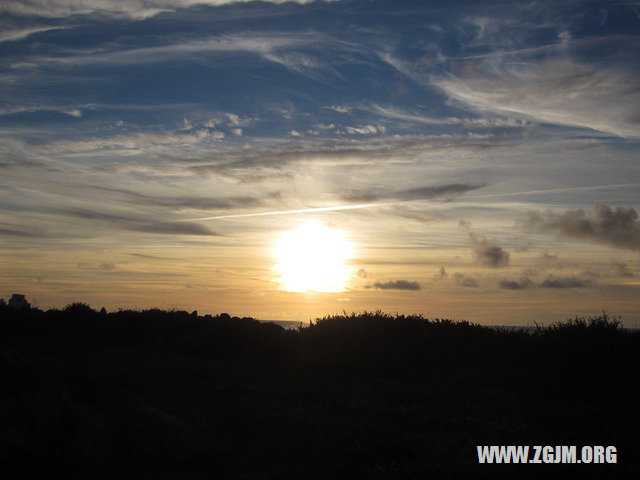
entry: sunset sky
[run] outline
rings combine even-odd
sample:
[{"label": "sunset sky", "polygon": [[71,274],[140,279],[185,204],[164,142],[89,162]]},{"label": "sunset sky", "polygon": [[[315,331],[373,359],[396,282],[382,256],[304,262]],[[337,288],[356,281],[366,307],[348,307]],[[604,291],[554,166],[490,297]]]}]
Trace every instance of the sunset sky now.
[{"label": "sunset sky", "polygon": [[[606,312],[621,314],[627,327],[640,324],[640,41],[640,4],[636,2],[319,1],[149,0],[3,0],[0,13],[0,298],[21,292],[42,309],[82,301],[96,308],[174,308],[278,320],[305,320],[332,313],[381,309],[390,313],[413,313],[493,324],[522,325]],[[312,285],[327,263],[320,252],[329,241],[309,242],[295,233],[317,227],[345,241],[344,286],[328,292],[289,291],[277,263],[299,244],[319,253],[315,261],[296,272]]]}]

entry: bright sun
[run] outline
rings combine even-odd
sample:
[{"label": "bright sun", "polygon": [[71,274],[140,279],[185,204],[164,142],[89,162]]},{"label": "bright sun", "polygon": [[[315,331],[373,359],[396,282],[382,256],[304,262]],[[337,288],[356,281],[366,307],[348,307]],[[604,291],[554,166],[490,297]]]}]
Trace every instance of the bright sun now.
[{"label": "bright sun", "polygon": [[279,275],[279,281],[281,288],[287,291],[300,292],[312,291],[319,292],[337,292],[345,290],[349,274],[349,268],[345,263],[353,254],[353,248],[341,230],[328,227],[319,222],[310,222],[302,225],[297,229],[283,233],[278,238],[274,253],[279,262],[275,267]]}]

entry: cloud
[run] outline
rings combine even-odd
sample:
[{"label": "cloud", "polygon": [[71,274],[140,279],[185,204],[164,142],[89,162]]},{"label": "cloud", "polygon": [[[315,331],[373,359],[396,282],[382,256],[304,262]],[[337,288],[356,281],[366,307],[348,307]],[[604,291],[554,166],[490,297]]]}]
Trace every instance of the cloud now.
[{"label": "cloud", "polygon": [[469,236],[471,240],[476,257],[483,265],[495,268],[504,267],[509,264],[510,254],[501,247],[496,245],[491,241],[472,232],[469,232]]},{"label": "cloud", "polygon": [[178,235],[217,236],[217,234],[201,224],[193,222],[165,221],[148,220],[143,218],[125,215],[102,212],[81,208],[62,208],[50,210],[53,213],[57,213],[81,219],[100,222],[123,230],[147,233]]},{"label": "cloud", "polygon": [[557,265],[559,261],[559,257],[557,254],[553,254],[547,253],[549,252],[545,250],[540,256],[539,258],[542,264],[545,265]]},{"label": "cloud", "polygon": [[352,127],[348,126],[344,128],[344,132],[349,135],[371,135],[382,134],[386,133],[386,127],[378,125],[379,126],[369,125],[357,127]]},{"label": "cloud", "polygon": [[[144,19],[165,12],[174,11],[179,8],[185,8],[198,5],[218,6],[237,3],[246,3],[253,0],[128,0],[124,1],[116,0],[4,0],[0,8],[0,12],[5,11],[12,15],[29,16],[36,16],[54,18],[62,18],[77,15],[86,15],[97,14],[118,17],[127,17],[137,19]],[[313,0],[261,0],[268,3],[279,4],[289,2],[301,4],[311,4]]]},{"label": "cloud", "polygon": [[231,129],[231,131],[234,136],[241,137],[243,134],[243,130],[240,128],[235,128]]},{"label": "cloud", "polygon": [[544,280],[540,285],[540,287],[545,288],[555,289],[576,288],[584,288],[593,286],[593,282],[587,279],[584,279],[573,276],[562,277],[558,277],[551,275]]},{"label": "cloud", "polygon": [[523,128],[529,126],[525,120],[512,118],[502,118],[494,117],[490,118],[482,117],[452,117],[440,118],[430,117],[413,112],[410,112],[394,107],[375,105],[362,109],[389,119],[399,120],[405,123],[433,125],[447,125],[460,126],[466,128],[490,129],[503,128]]},{"label": "cloud", "polygon": [[135,222],[128,225],[124,225],[123,228],[133,231],[148,233],[153,233],[173,235],[186,235],[209,236],[216,236],[217,234],[208,229],[206,226],[192,222],[184,222],[170,221],[168,222]]},{"label": "cloud", "polygon": [[[19,27],[13,27],[12,25],[2,24],[2,31],[0,34],[0,42],[8,42],[21,40],[34,34],[57,30],[72,28],[71,26],[45,26]],[[3,9],[0,6],[0,11]]]},{"label": "cloud", "polygon": [[86,262],[82,261],[77,263],[77,268],[88,269],[92,269],[104,271],[112,271],[116,269],[116,265],[112,262],[104,262],[100,264],[95,264],[91,262]]},{"label": "cloud", "polygon": [[264,205],[267,198],[271,199],[276,198],[280,195],[279,192],[272,192],[267,194],[263,197],[251,196],[238,196],[218,197],[196,196],[182,196],[162,195],[158,194],[152,195],[118,188],[102,187],[93,186],[88,190],[93,191],[99,191],[121,195],[130,203],[149,206],[170,208],[176,210],[192,209],[203,210],[226,210],[238,208],[254,207]]},{"label": "cloud", "polygon": [[64,111],[61,112],[70,116],[78,118],[82,117],[82,111],[76,108],[73,109]]},{"label": "cloud", "polygon": [[231,113],[227,113],[226,116],[228,121],[228,125],[233,126],[238,126],[240,123],[240,117],[236,114]]},{"label": "cloud", "polygon": [[481,112],[491,112],[503,115],[532,119],[541,122],[587,128],[625,137],[640,137],[640,78],[637,74],[605,65],[581,63],[565,58],[546,59],[542,61],[532,58],[527,61],[521,56],[505,56],[485,61],[475,60],[469,62],[459,68],[458,76],[451,75],[446,77],[432,78],[432,83],[441,89],[452,99]]},{"label": "cloud", "polygon": [[394,205],[389,209],[389,213],[393,216],[412,220],[423,223],[431,223],[445,218],[440,214],[432,211],[426,211],[419,209],[413,209],[403,205]]},{"label": "cloud", "polygon": [[508,279],[506,278],[500,281],[499,285],[501,289],[516,290],[522,290],[532,287],[533,283],[531,279],[524,277],[518,280]]},{"label": "cloud", "polygon": [[477,281],[473,278],[466,275],[462,273],[453,273],[452,277],[456,285],[464,287],[475,288],[479,286]]},{"label": "cloud", "polygon": [[3,222],[0,222],[0,236],[13,237],[36,238],[43,238],[47,236],[45,234],[32,228],[22,226]]},{"label": "cloud", "polygon": [[368,273],[364,268],[360,268],[357,273],[358,277],[362,278],[366,278],[368,277]]},{"label": "cloud", "polygon": [[186,117],[184,117],[178,128],[179,130],[183,131],[187,131],[193,129],[192,123],[190,119]]},{"label": "cloud", "polygon": [[344,201],[359,202],[364,202],[390,200],[397,200],[406,201],[428,199],[440,197],[453,194],[462,194],[482,187],[482,185],[462,184],[448,184],[444,185],[419,187],[403,190],[383,192],[355,191],[340,195]]},{"label": "cloud", "polygon": [[297,138],[304,136],[301,133],[295,130],[290,130],[288,133],[289,136],[292,137],[299,137]]},{"label": "cloud", "polygon": [[82,111],[78,108],[74,108],[42,105],[23,105],[19,106],[15,106],[10,108],[4,108],[0,109],[0,116],[9,116],[22,113],[49,112],[55,112],[71,116],[77,118],[81,118],[83,115]]},{"label": "cloud", "polygon": [[215,128],[215,127],[223,122],[221,119],[217,118],[210,118],[205,122],[203,126],[206,128]]},{"label": "cloud", "polygon": [[421,284],[418,282],[406,280],[391,280],[393,281],[381,282],[376,282],[373,284],[373,288],[384,290],[407,290],[414,291],[421,290],[422,288]]},{"label": "cloud", "polygon": [[[330,37],[312,31],[293,34],[277,32],[247,32],[207,37],[203,39],[175,42],[162,45],[115,50],[107,49],[96,51],[91,49],[77,50],[67,56],[33,56],[26,60],[21,59],[10,66],[17,70],[52,65],[67,67],[93,65],[121,66],[166,63],[181,61],[192,55],[225,55],[233,53],[244,53],[257,55],[268,61],[280,64],[299,73],[303,69],[313,66],[303,58],[286,52],[298,48],[327,47],[345,48],[344,44],[338,42]],[[242,121],[236,113],[225,114],[228,124],[235,127]]]},{"label": "cloud", "polygon": [[[374,137],[370,136],[349,138],[327,139],[308,138],[302,141],[301,137],[268,143],[264,142],[246,146],[241,149],[219,151],[213,155],[206,139],[201,141],[200,155],[189,160],[189,164],[186,168],[200,175],[216,174],[244,181],[248,178],[264,179],[289,175],[294,165],[318,164],[329,165],[359,165],[374,164],[379,165],[384,162],[411,162],[442,159],[442,156],[460,158],[478,155],[487,150],[501,148],[506,144],[499,140],[487,141],[471,138],[467,135],[445,135],[399,135]],[[444,186],[445,191],[409,191],[405,195],[414,196],[426,195],[430,197],[450,193],[460,193],[479,188],[484,185],[453,184]],[[349,197],[369,199],[384,198],[395,198],[393,191],[348,191],[340,194],[341,198]],[[287,132],[291,135],[303,134],[296,130]],[[174,156],[181,157],[182,151],[175,151]]]},{"label": "cloud", "polygon": [[63,153],[95,152],[101,150],[144,150],[161,147],[199,144],[220,141],[225,137],[224,133],[215,131],[211,132],[205,129],[189,133],[173,133],[169,132],[155,133],[138,133],[86,140],[62,140],[37,147],[36,151],[48,154],[54,153],[58,154]]},{"label": "cloud", "polygon": [[635,276],[634,272],[630,269],[627,263],[621,262],[613,262],[612,265],[615,269],[616,275],[622,277],[630,278]]},{"label": "cloud", "polygon": [[590,216],[583,209],[569,210],[561,214],[550,212],[544,214],[538,211],[528,211],[525,226],[545,231],[553,231],[571,238],[587,240],[629,250],[640,251],[640,222],[638,218],[638,212],[632,207],[619,206],[613,209],[605,203],[596,203]]},{"label": "cloud", "polygon": [[352,108],[346,105],[333,105],[329,106],[325,106],[324,108],[327,109],[332,110],[339,113],[350,113],[352,109]]}]

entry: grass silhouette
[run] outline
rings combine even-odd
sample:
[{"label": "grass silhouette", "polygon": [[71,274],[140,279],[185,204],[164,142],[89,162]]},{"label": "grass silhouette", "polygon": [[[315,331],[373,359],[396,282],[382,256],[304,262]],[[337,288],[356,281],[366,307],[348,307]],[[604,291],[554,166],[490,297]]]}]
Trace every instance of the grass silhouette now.
[{"label": "grass silhouette", "polygon": [[475,445],[617,445],[620,464],[603,466],[563,466],[566,477],[589,478],[598,474],[632,476],[638,473],[639,425],[637,407],[640,334],[622,328],[617,317],[574,318],[531,331],[490,328],[463,321],[425,318],[419,315],[390,315],[379,311],[327,316],[294,330],[248,318],[158,310],[99,312],[82,303],[74,303],[61,310],[13,309],[0,305],[0,461],[19,474],[63,472],[106,478],[117,476],[147,478],[381,478],[495,478],[501,474],[536,479],[541,470],[527,466],[478,466]]}]

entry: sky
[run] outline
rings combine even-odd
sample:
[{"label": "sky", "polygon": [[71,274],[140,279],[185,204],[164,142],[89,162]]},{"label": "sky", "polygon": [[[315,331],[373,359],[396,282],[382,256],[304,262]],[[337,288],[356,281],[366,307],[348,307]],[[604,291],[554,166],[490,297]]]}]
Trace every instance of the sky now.
[{"label": "sky", "polygon": [[[21,292],[41,308],[60,307],[77,300],[98,308],[174,308],[278,320],[305,320],[345,311],[380,310],[503,325],[547,324],[576,315],[619,314],[627,327],[640,321],[640,2],[548,2],[336,0],[332,1],[142,0],[3,0],[0,11],[0,298]],[[274,252],[282,235],[308,224],[320,224],[341,233],[352,245],[345,287],[333,292],[288,292],[279,279]]]}]

